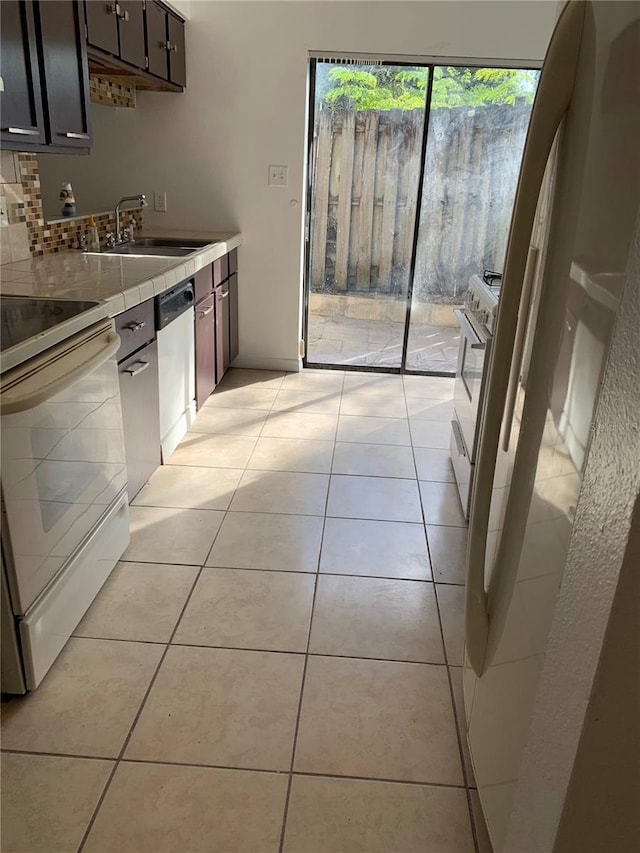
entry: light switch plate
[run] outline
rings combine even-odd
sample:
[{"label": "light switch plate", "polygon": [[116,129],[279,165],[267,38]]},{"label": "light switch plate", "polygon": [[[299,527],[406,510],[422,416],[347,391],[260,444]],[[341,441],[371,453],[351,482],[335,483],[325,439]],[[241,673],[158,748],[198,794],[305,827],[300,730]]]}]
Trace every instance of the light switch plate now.
[{"label": "light switch plate", "polygon": [[288,184],[288,167],[280,165],[269,165],[269,177],[268,182],[269,186],[279,186],[286,187]]}]

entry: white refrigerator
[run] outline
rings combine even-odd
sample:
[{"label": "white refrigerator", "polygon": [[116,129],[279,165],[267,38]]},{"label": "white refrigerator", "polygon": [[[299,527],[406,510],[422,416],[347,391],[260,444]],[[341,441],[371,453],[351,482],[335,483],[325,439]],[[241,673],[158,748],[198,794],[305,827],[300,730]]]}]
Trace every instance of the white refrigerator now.
[{"label": "white refrigerator", "polygon": [[570,547],[576,511],[593,442],[596,411],[604,371],[621,300],[640,202],[640,4],[636,2],[582,2],[570,0],[561,14],[547,52],[532,113],[512,219],[495,337],[493,341],[470,517],[466,594],[464,692],[467,738],[482,807],[495,853],[508,850],[507,835],[560,587]]}]

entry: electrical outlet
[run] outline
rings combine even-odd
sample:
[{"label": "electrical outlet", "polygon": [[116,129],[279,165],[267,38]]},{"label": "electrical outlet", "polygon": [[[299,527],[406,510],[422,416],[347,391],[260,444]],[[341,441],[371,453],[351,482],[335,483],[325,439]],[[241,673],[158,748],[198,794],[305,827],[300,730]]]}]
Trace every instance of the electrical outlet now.
[{"label": "electrical outlet", "polygon": [[279,186],[286,187],[288,184],[288,166],[270,165],[269,168],[269,177],[268,182],[269,186]]},{"label": "electrical outlet", "polygon": [[154,192],[154,211],[159,212],[167,212],[167,196],[166,192]]}]

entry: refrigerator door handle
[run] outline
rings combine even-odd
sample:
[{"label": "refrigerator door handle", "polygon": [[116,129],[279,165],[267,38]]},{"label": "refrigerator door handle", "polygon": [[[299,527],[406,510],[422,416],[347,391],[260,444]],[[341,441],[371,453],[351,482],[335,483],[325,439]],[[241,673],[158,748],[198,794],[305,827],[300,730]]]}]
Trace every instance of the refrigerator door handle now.
[{"label": "refrigerator door handle", "polygon": [[525,145],[510,228],[495,336],[491,347],[490,368],[482,412],[482,427],[472,493],[467,558],[467,574],[465,612],[466,651],[469,663],[478,677],[483,674],[489,631],[489,617],[484,586],[486,545],[493,481],[510,374],[527,257],[537,204],[547,162],[555,136],[572,97],[585,13],[585,3],[581,0],[570,0],[563,10],[549,44],[533,107]]},{"label": "refrigerator door handle", "polygon": [[526,331],[531,305],[532,287],[537,266],[539,251],[536,247],[530,245],[529,249],[522,293],[521,310],[519,311],[513,357],[509,379],[503,431],[503,443],[502,448],[504,452],[508,452],[509,448],[514,411],[520,377]]}]

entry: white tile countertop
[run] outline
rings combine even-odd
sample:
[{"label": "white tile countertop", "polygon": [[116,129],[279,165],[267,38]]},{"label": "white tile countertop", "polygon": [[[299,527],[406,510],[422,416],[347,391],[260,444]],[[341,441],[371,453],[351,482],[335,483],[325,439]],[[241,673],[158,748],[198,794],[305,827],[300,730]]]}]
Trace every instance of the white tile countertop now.
[{"label": "white tile countertop", "polygon": [[106,303],[108,316],[113,316],[169,289],[231,251],[242,243],[242,235],[236,232],[186,231],[163,229],[156,229],[138,235],[138,239],[146,237],[159,237],[209,240],[211,244],[185,258],[152,256],[96,254],[73,250],[0,265],[0,278],[2,293],[8,296],[44,297],[64,299],[90,300]]}]

